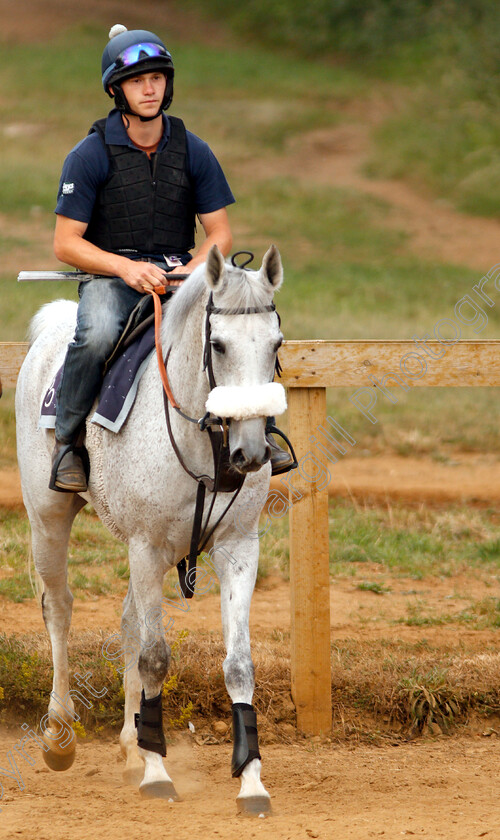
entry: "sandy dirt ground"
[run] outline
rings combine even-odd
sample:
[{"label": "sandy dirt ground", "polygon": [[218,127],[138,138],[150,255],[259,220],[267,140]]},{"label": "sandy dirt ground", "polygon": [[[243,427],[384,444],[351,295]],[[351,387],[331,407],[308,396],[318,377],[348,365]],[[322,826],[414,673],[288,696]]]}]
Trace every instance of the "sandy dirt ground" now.
[{"label": "sandy dirt ground", "polygon": [[[230,777],[231,742],[226,739],[204,739],[186,732],[172,739],[165,763],[182,799],[176,803],[142,800],[136,790],[122,782],[123,763],[118,746],[118,734],[80,739],[74,766],[63,774],[47,770],[37,747],[26,749],[30,764],[14,748],[24,734],[20,727],[23,717],[20,709],[16,725],[0,727],[0,780],[3,785],[0,819],[0,839],[77,840],[92,837],[140,839],[150,830],[188,840],[237,838],[359,840],[375,837],[415,836],[429,840],[470,840],[477,837],[500,838],[500,807],[498,797],[500,757],[500,732],[483,722],[454,737],[428,737],[408,743],[387,739],[382,746],[331,742],[327,739],[288,737],[289,744],[263,743],[263,780],[273,797],[273,815],[264,819],[238,817],[235,799],[240,785]],[[478,651],[491,645],[496,635],[491,631],[459,632],[445,628],[393,627],[390,619],[402,611],[411,590],[413,598],[424,594],[430,606],[446,598],[450,610],[461,608],[461,601],[453,602],[454,583],[444,581],[433,583],[401,580],[380,614],[380,601],[370,593],[357,591],[347,580],[334,585],[331,590],[332,640],[388,638],[416,642],[424,636],[430,644],[473,644]],[[253,640],[265,639],[272,632],[289,629],[289,586],[282,579],[270,578],[254,593],[251,626]],[[74,633],[117,631],[122,598],[113,596],[75,602],[72,628]],[[17,605],[1,599],[2,631],[9,633],[44,633],[40,609],[34,600]],[[212,594],[195,599],[188,614],[178,613],[176,631],[187,627],[192,631],[220,630],[219,597]],[[10,762],[14,755],[21,780],[20,784],[2,774],[2,768],[12,773]],[[474,596],[481,596],[481,584],[477,582]]]},{"label": "sandy dirt ground", "polygon": [[[24,713],[18,711],[15,725],[0,727],[0,780],[3,785],[0,819],[0,839],[77,840],[92,837],[140,839],[150,830],[185,840],[252,838],[291,840],[313,838],[360,840],[376,837],[414,836],[427,839],[464,840],[482,837],[500,840],[500,810],[498,791],[500,779],[500,726],[482,721],[451,737],[429,736],[408,743],[388,737],[373,745],[316,738],[297,738],[287,725],[286,744],[262,741],[263,779],[273,799],[273,815],[264,819],[238,817],[235,799],[240,785],[230,777],[231,740],[197,736],[212,732],[213,722],[196,721],[197,732],[174,736],[165,762],[181,797],[181,802],[145,801],[122,780],[123,763],[118,746],[118,734],[85,737],[79,741],[75,765],[64,774],[48,771],[37,748],[26,749],[31,765],[14,748],[24,734],[21,728]],[[499,631],[395,625],[393,619],[402,614],[413,599],[425,598],[428,609],[446,604],[449,612],[463,608],[461,581],[398,580],[389,596],[381,599],[368,592],[359,591],[349,579],[336,582],[331,586],[331,626],[333,643],[355,639],[366,642],[381,638],[409,642],[472,648],[480,652],[496,643]],[[271,576],[254,592],[250,630],[256,647],[278,631],[286,632],[290,626],[289,585],[280,578]],[[72,628],[74,635],[95,634],[95,641],[118,630],[122,599],[117,595],[75,601]],[[1,598],[2,632],[40,636],[44,631],[40,607],[32,600],[17,605]],[[220,631],[219,597],[215,593],[194,599],[189,612],[176,615],[176,632],[186,627],[192,632]],[[480,598],[492,593],[486,582],[467,580],[470,597]],[[1,772],[12,773],[11,758],[15,757],[21,784]]]},{"label": "sandy dirt ground", "polygon": [[[56,774],[45,768],[39,754],[32,751],[33,768],[21,759],[19,766],[25,788],[21,791],[15,782],[5,781],[0,817],[0,837],[45,840],[86,840],[90,838],[128,838],[134,840],[153,834],[183,840],[257,838],[264,840],[322,838],[333,840],[366,840],[373,837],[398,838],[402,836],[451,840],[470,840],[484,836],[490,840],[500,837],[500,808],[498,802],[500,740],[459,738],[438,742],[417,742],[396,747],[338,746],[315,744],[265,747],[263,758],[263,778],[273,798],[273,816],[265,819],[237,817],[235,800],[239,784],[230,778],[231,745],[197,746],[192,740],[179,739],[168,750],[167,765],[183,800],[176,803],[141,800],[135,788],[124,786],[121,779],[122,762],[116,742],[100,739],[81,744],[74,766],[65,773]],[[20,731],[4,730],[0,732],[0,749],[4,759],[19,737]]]},{"label": "sandy dirt ground", "polygon": [[[404,503],[417,503],[440,504],[448,502],[476,505],[494,505],[500,501],[500,460],[495,453],[455,453],[451,463],[442,463],[427,457],[406,457],[382,454],[376,457],[347,457],[330,466],[332,478],[329,488],[329,494],[361,501],[398,501]],[[0,507],[18,509],[22,507],[22,498],[19,474],[17,468],[0,470]],[[284,490],[278,480],[273,480],[272,486]]]}]

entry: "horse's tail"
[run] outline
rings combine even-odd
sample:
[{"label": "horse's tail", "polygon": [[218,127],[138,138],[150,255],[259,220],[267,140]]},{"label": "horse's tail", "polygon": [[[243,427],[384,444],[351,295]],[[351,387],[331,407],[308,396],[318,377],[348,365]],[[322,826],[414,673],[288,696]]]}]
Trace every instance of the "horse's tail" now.
[{"label": "horse's tail", "polygon": [[45,329],[49,328],[53,331],[59,328],[67,330],[69,326],[76,324],[76,318],[77,304],[73,301],[63,299],[59,299],[46,304],[35,314],[30,323],[28,333],[30,347],[34,342]]}]

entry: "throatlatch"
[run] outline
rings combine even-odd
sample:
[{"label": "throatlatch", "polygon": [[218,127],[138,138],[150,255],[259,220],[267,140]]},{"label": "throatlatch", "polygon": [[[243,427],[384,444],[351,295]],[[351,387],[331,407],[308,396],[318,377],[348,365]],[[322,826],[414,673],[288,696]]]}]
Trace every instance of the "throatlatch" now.
[{"label": "throatlatch", "polygon": [[140,712],[135,714],[135,724],[137,731],[138,746],[150,751],[158,753],[162,756],[166,756],[166,744],[163,730],[162,713],[162,694],[148,700],[145,697],[144,691],[142,689],[140,707]]},{"label": "throatlatch", "polygon": [[233,725],[233,751],[231,768],[233,777],[240,776],[245,767],[254,759],[261,759],[258,743],[257,720],[255,711],[252,705],[243,703],[236,703],[232,705]]}]

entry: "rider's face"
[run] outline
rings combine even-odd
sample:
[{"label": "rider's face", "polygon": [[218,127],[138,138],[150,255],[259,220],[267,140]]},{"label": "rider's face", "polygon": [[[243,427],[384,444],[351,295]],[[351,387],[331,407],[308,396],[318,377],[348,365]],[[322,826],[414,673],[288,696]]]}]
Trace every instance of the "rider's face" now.
[{"label": "rider's face", "polygon": [[121,85],[122,89],[131,108],[134,113],[146,117],[153,116],[160,111],[166,87],[166,78],[164,74],[160,72],[151,72],[129,78],[123,81]]}]

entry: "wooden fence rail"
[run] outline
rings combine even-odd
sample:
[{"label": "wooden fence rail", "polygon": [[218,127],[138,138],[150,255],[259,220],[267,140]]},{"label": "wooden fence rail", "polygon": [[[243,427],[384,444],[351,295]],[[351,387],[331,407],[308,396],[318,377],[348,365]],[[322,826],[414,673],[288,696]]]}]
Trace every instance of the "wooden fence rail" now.
[{"label": "wooden fence rail", "polygon": [[[345,386],[354,388],[349,400],[373,423],[373,411],[378,397],[390,398],[396,388],[407,390],[411,387],[439,387],[500,386],[500,339],[450,341],[286,341],[279,353],[283,370],[282,383],[288,387],[289,429],[299,463],[298,471],[283,477],[282,484],[288,499],[290,522],[291,662],[292,694],[297,709],[297,727],[304,732],[314,734],[329,731],[332,723],[331,698],[328,521],[328,495],[324,477],[328,462],[328,451],[315,445],[313,432],[326,424],[326,388]],[[26,343],[0,343],[0,377],[4,388],[15,386],[18,372],[27,351]]]}]

